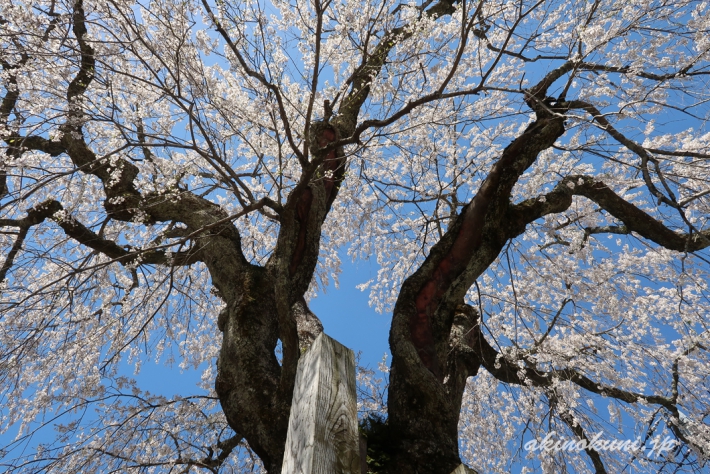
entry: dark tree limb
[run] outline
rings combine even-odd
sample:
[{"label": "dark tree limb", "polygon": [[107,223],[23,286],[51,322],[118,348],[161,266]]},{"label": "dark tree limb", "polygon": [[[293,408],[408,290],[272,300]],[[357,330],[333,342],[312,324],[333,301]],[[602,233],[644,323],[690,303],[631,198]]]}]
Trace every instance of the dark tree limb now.
[{"label": "dark tree limb", "polygon": [[47,201],[27,211],[27,216],[22,219],[0,219],[0,227],[19,227],[18,235],[5,261],[0,269],[0,282],[4,281],[8,272],[11,268],[17,255],[22,247],[30,228],[43,222],[46,218],[50,217],[61,208],[57,201]]},{"label": "dark tree limb", "polygon": [[5,260],[5,261],[0,269],[0,284],[5,280],[7,273],[11,268],[17,255],[21,249],[29,230],[29,226],[21,226],[16,239]]},{"label": "dark tree limb", "polygon": [[683,252],[691,252],[710,247],[710,230],[705,230],[694,233],[683,233],[675,232],[647,213],[622,198],[602,182],[586,176],[574,175],[566,178],[556,185],[553,191],[543,196],[527,200],[515,205],[511,205],[508,211],[510,229],[513,236],[521,234],[528,224],[546,215],[565,211],[571,204],[573,195],[583,196],[598,204],[601,208],[623,223],[625,226],[599,227],[589,229],[588,234],[601,232],[626,233],[634,232],[649,240],[667,249]]},{"label": "dark tree limb", "polygon": [[550,147],[564,132],[563,116],[538,106],[537,97],[545,94],[546,88],[565,73],[564,65],[560,70],[553,71],[529,92],[530,103],[538,118],[517,138],[504,149],[500,158],[493,166],[475,196],[462,210],[416,272],[404,281],[395,307],[390,335],[390,346],[393,354],[388,405],[389,421],[399,441],[392,466],[395,472],[415,472],[450,473],[460,462],[458,454],[458,418],[460,411],[460,398],[465,384],[450,383],[452,374],[444,374],[444,367],[459,367],[455,378],[466,378],[476,370],[476,361],[466,365],[452,364],[449,357],[451,335],[457,311],[466,293],[475,280],[496,258],[510,237],[506,216],[511,191],[519,178],[534,162],[540,152]]},{"label": "dark tree limb", "polygon": [[92,249],[124,265],[136,264],[156,264],[173,266],[190,265],[198,261],[198,251],[185,251],[168,253],[164,250],[154,249],[127,249],[117,244],[112,240],[103,238],[67,214],[62,214],[63,206],[57,200],[48,200],[30,209],[24,219],[0,219],[0,227],[19,227],[18,236],[3,265],[0,269],[0,281],[4,280],[24,242],[30,228],[50,219],[57,223],[59,227],[63,229],[66,235],[80,244]]},{"label": "dark tree limb", "polygon": [[[583,101],[577,100],[573,101],[565,102],[565,106],[571,109],[580,109],[584,110],[592,116],[594,121],[598,123],[602,129],[615,139],[641,158],[641,170],[644,181],[648,189],[651,193],[659,202],[680,210],[678,203],[669,187],[668,187],[658,166],[658,162],[644,147],[629,139],[617,130],[595,106],[590,103]],[[662,193],[657,187],[653,181],[648,168],[648,162],[655,164],[657,174],[667,192],[668,196]]]},{"label": "dark tree limb", "polygon": [[236,447],[239,446],[244,438],[238,434],[235,435],[227,439],[219,441],[217,444],[217,448],[219,449],[219,453],[215,456],[214,450],[210,447],[208,450],[208,455],[203,459],[198,461],[192,460],[186,460],[175,464],[186,464],[192,466],[201,467],[209,469],[213,472],[217,473],[221,467],[231,454]]}]

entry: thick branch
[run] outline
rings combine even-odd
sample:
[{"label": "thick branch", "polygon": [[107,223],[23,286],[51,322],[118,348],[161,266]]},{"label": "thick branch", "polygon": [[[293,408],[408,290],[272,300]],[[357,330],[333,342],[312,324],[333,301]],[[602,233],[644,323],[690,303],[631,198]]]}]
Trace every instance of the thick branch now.
[{"label": "thick branch", "polygon": [[[648,167],[648,161],[657,164],[657,160],[642,146],[626,137],[615,128],[594,105],[586,102],[577,100],[564,103],[565,107],[571,109],[576,108],[584,110],[590,114],[593,118],[601,127],[605,131],[615,139],[641,158],[641,169],[644,181],[652,194],[658,199],[659,203],[664,203],[674,208],[679,208],[678,204],[673,197],[669,198],[662,193],[655,185],[652,180]],[[659,178],[663,178],[659,173]]]},{"label": "thick branch", "polygon": [[94,78],[95,68],[94,48],[86,41],[85,37],[88,32],[86,25],[86,19],[83,7],[83,0],[75,0],[73,6],[72,22],[73,26],[72,30],[79,44],[81,58],[80,69],[69,85],[67,91],[67,99],[71,109],[73,102],[84,93]]},{"label": "thick branch", "polygon": [[194,465],[200,467],[204,467],[209,469],[216,473],[219,472],[219,468],[228,458],[236,447],[239,446],[243,439],[243,436],[237,434],[227,439],[217,442],[217,447],[220,451],[218,455],[215,458],[213,449],[210,447],[208,450],[208,456],[199,461],[192,460],[179,462],[175,464],[183,464]]},{"label": "thick branch", "polygon": [[[501,233],[503,218],[511,190],[518,178],[535,160],[539,152],[551,146],[564,130],[561,118],[546,118],[535,122],[505,149],[501,158],[492,168],[473,200],[465,207],[444,236],[432,249],[431,253],[420,269],[405,281],[397,306],[410,305],[413,300],[416,307],[409,309],[411,339],[426,366],[441,378],[441,364],[434,348],[439,345],[438,352],[446,351],[442,339],[450,333],[452,309],[475,279],[495,258],[507,239],[507,235]],[[477,270],[467,271],[473,261]],[[395,315],[404,309],[395,308]],[[464,280],[458,280],[465,273]],[[455,286],[456,292],[449,291]],[[444,307],[438,308],[443,301]],[[440,309],[441,316],[436,316]]]},{"label": "thick branch", "polygon": [[[501,251],[509,237],[506,231],[505,216],[512,189],[519,178],[534,162],[541,151],[551,147],[564,132],[563,118],[542,111],[533,123],[503,151],[501,158],[495,163],[474,198],[463,209],[417,271],[405,280],[395,306],[389,340],[393,355],[388,406],[389,420],[393,430],[400,433],[393,468],[402,470],[415,465],[431,472],[449,472],[459,464],[457,430],[461,394],[465,385],[459,378],[476,371],[478,362],[473,360],[467,365],[450,358],[460,356],[461,350],[451,351],[452,327],[457,316],[466,316],[467,312],[458,311],[457,307],[476,278],[487,269]],[[417,457],[412,461],[412,452],[434,452],[437,456]],[[454,378],[445,379],[445,367]],[[539,92],[544,93],[544,83]]]},{"label": "thick branch", "polygon": [[[372,54],[364,56],[362,63],[348,80],[351,90],[342,101],[338,115],[330,120],[308,124],[308,140],[311,144],[311,152],[314,158],[305,169],[298,184],[289,196],[285,211],[275,257],[289,262],[288,274],[294,284],[289,307],[305,292],[312,276],[317,260],[320,239],[321,227],[336,196],[345,174],[344,152],[340,138],[354,134],[359,112],[369,94],[371,80],[379,74],[391,50],[398,44],[413,34],[413,30],[403,26],[386,32]],[[447,0],[438,3],[422,14],[435,19],[454,12],[454,3]],[[254,73],[258,79],[268,87],[266,80],[260,73]],[[358,130],[371,126],[364,123]],[[233,50],[237,55],[236,46],[232,45]],[[246,64],[241,64],[244,69],[248,71]],[[225,40],[230,40],[224,31]],[[324,189],[316,190],[321,184]]]},{"label": "thick branch", "polygon": [[5,261],[0,269],[0,284],[5,280],[7,273],[12,267],[14,260],[16,256],[19,252],[29,231],[29,227],[24,226],[19,229],[18,235],[10,251],[7,256]]},{"label": "thick branch", "polygon": [[179,265],[190,265],[198,261],[198,253],[193,251],[167,253],[163,250],[153,249],[127,249],[108,239],[104,239],[69,215],[63,212],[63,206],[57,200],[48,200],[29,210],[26,217],[22,219],[0,219],[0,227],[19,227],[18,236],[3,266],[0,270],[0,282],[4,279],[22,245],[30,228],[40,224],[49,218],[57,223],[64,231],[66,235],[79,243],[100,253],[124,265],[128,265],[133,263],[146,264]]},{"label": "thick branch", "polygon": [[693,62],[679,69],[678,71],[665,74],[656,74],[634,69],[628,66],[621,67],[582,62],[577,65],[578,70],[619,73],[620,74],[629,74],[651,80],[660,82],[678,78],[695,76],[710,75],[710,71],[690,71],[695,64]]},{"label": "thick branch", "polygon": [[[516,205],[511,205],[508,212],[510,225],[514,236],[523,232],[526,225],[547,214],[562,212],[571,205],[573,194],[587,197],[624,224],[623,228],[617,226],[606,230],[614,233],[626,233],[633,232],[668,249],[683,252],[693,252],[710,246],[710,230],[687,234],[675,232],[647,213],[622,198],[603,183],[587,176],[576,175],[567,177],[556,186],[554,190],[546,195],[524,201]],[[605,228],[589,229],[589,233],[597,233],[605,231]]]},{"label": "thick branch", "polygon": [[152,249],[127,249],[108,239],[104,239],[69,215],[65,215],[55,214],[54,219],[67,235],[79,243],[113,259],[124,265],[135,263],[142,264],[156,264],[176,266],[193,264],[199,260],[197,251],[189,251],[168,253],[162,250]]},{"label": "thick branch", "polygon": [[47,201],[27,211],[27,216],[22,219],[0,219],[0,227],[19,227],[18,236],[5,261],[0,269],[0,283],[4,280],[8,272],[12,266],[15,258],[21,249],[30,228],[43,222],[46,218],[50,217],[62,207],[55,201]]},{"label": "thick branch", "polygon": [[594,381],[573,369],[560,369],[547,372],[536,369],[530,361],[511,361],[491,346],[481,332],[479,324],[473,329],[480,334],[475,338],[479,345],[474,347],[476,360],[497,379],[505,383],[526,386],[531,385],[537,387],[548,388],[553,387],[555,381],[569,381],[594,394],[610,397],[629,403],[644,402],[659,405],[673,412],[677,410],[674,400],[670,397],[655,395],[650,395],[624,390]]}]

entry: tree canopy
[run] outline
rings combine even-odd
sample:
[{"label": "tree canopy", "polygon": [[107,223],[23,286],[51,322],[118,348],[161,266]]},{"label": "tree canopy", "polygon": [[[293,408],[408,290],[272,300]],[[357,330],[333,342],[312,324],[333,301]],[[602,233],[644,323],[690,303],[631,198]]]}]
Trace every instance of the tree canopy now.
[{"label": "tree canopy", "polygon": [[[418,0],[413,2],[357,0],[0,0],[0,141],[0,244],[5,252],[0,269],[0,430],[20,430],[17,438],[0,449],[0,465],[9,472],[248,472],[280,473],[298,359],[323,326],[307,304],[341,269],[340,257],[377,260],[377,278],[362,285],[375,309],[392,316],[389,340],[392,357],[385,406],[365,397],[360,404],[373,440],[372,472],[450,474],[462,461],[481,472],[672,472],[702,469],[710,451],[710,219],[710,3],[698,1],[610,0]],[[154,359],[207,367],[197,391],[170,398],[148,394],[126,371]],[[552,433],[571,440],[671,438],[677,446],[661,455],[651,450],[531,450],[523,447]],[[41,425],[57,423],[54,442],[32,443],[32,436]]]}]

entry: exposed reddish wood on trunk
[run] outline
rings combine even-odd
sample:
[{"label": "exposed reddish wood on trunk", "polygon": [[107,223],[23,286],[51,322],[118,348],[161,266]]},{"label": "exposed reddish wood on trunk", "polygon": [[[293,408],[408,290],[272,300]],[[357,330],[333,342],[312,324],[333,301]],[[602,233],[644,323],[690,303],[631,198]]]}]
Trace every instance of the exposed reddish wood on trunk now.
[{"label": "exposed reddish wood on trunk", "polygon": [[[305,250],[309,216],[313,202],[313,193],[310,186],[303,191],[296,208],[297,218],[299,225],[299,229],[296,243],[289,268],[290,277],[294,275],[304,256]],[[342,180],[344,173],[343,159],[338,159],[336,150],[332,150],[325,158],[321,168],[324,174],[323,183],[325,189],[327,206],[330,206],[335,197],[335,190],[337,186]],[[321,130],[318,139],[318,145],[322,148],[335,141],[337,137],[334,129],[327,127]]]},{"label": "exposed reddish wood on trunk", "polygon": [[490,198],[485,191],[485,184],[464,212],[462,223],[456,238],[448,253],[443,257],[433,272],[431,278],[426,281],[417,295],[415,302],[416,312],[410,323],[411,339],[418,352],[423,363],[434,375],[443,380],[443,373],[441,363],[436,356],[434,336],[431,325],[431,319],[442,296],[454,280],[464,269],[472,254],[481,242],[484,219],[490,203]]},{"label": "exposed reddish wood on trunk", "polygon": [[296,243],[289,268],[289,275],[293,277],[303,257],[306,243],[307,223],[308,218],[313,199],[312,191],[310,187],[305,189],[299,200],[296,210],[297,212],[297,219],[299,223],[299,230]]},{"label": "exposed reddish wood on trunk", "polygon": [[505,150],[500,160],[495,164],[473,200],[462,211],[460,228],[456,237],[448,252],[440,261],[429,278],[422,286],[415,299],[415,312],[410,320],[411,340],[425,366],[438,378],[443,381],[442,363],[438,359],[435,349],[435,340],[431,320],[442,297],[456,278],[463,272],[470,259],[480,246],[482,240],[484,223],[494,196],[500,184],[502,171],[518,156],[528,133],[535,128],[531,125],[525,133],[510,144]]}]

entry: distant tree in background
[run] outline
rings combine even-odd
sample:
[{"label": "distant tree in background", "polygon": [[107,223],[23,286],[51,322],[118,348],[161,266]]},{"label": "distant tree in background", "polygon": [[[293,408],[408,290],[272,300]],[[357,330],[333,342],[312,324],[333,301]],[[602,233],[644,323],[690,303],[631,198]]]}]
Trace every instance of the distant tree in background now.
[{"label": "distant tree in background", "polygon": [[[710,451],[710,278],[710,3],[697,1],[399,1],[341,0],[242,1],[0,0],[1,77],[0,272],[0,429],[21,427],[21,439],[0,451],[0,466],[9,472],[242,472],[259,468],[254,453],[269,473],[280,473],[297,361],[322,326],[306,302],[339,271],[338,248],[356,259],[377,258],[378,279],[364,284],[376,309],[392,314],[388,405],[377,421],[380,472],[449,474],[462,460],[481,472],[617,472],[700,471]],[[148,394],[125,374],[125,367],[167,357],[184,366],[207,364],[202,393],[169,399]],[[525,451],[524,444],[555,432],[557,439],[651,439],[670,436],[679,447],[659,457],[648,451]],[[36,446],[30,435],[58,419],[55,443]]]}]

